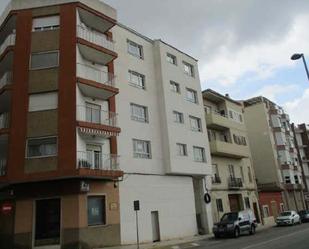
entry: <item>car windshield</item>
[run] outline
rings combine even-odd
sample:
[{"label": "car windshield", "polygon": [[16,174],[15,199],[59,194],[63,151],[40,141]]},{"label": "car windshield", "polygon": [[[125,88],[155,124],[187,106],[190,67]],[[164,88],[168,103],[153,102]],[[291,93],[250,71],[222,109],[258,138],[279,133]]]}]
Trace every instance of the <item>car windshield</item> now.
[{"label": "car windshield", "polygon": [[283,212],[279,215],[282,216],[291,216],[291,212]]},{"label": "car windshield", "polygon": [[303,210],[299,212],[300,215],[304,215],[308,213],[309,213],[309,211],[305,210]]},{"label": "car windshield", "polygon": [[221,221],[225,222],[228,221],[228,222],[237,220],[238,218],[238,213],[236,212],[232,213],[227,213],[222,216]]}]

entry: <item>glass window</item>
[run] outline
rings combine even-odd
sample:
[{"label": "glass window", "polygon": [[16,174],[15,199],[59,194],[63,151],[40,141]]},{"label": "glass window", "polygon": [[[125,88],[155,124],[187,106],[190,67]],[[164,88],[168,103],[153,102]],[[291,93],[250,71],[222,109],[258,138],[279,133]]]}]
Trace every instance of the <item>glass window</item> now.
[{"label": "glass window", "polygon": [[177,154],[180,156],[187,156],[187,145],[179,143],[177,143]]},{"label": "glass window", "polygon": [[216,204],[218,212],[224,212],[223,204],[222,199],[216,199]]},{"label": "glass window", "polygon": [[129,40],[127,41],[128,47],[128,53],[132,55],[141,59],[143,59],[143,47],[140,45],[136,43]]},{"label": "glass window", "polygon": [[151,157],[151,152],[150,141],[146,141],[142,140],[133,139],[133,145],[134,157],[139,158],[150,159]]},{"label": "glass window", "polygon": [[248,174],[249,182],[252,183],[253,181],[252,176],[251,169],[252,168],[248,167]]},{"label": "glass window", "polygon": [[235,178],[235,174],[234,165],[228,165],[230,177],[233,178]]},{"label": "glass window", "polygon": [[47,138],[36,138],[28,139],[27,142],[27,157],[30,158],[37,157],[41,157],[56,156],[57,154],[57,138],[55,137],[51,137]]},{"label": "glass window", "polygon": [[48,16],[50,17],[46,17],[34,18],[33,21],[33,31],[43,31],[50,30],[59,29],[60,25],[60,17],[58,16]]},{"label": "glass window", "polygon": [[177,60],[176,56],[173,55],[169,53],[168,52],[166,58],[168,62],[174,65],[177,65]]},{"label": "glass window", "polygon": [[186,92],[186,100],[193,103],[198,103],[197,94],[197,92],[195,90],[189,89],[187,87]]},{"label": "glass window", "polygon": [[245,202],[245,206],[248,210],[249,209],[251,208],[250,201],[249,197],[246,197],[244,198]]},{"label": "glass window", "polygon": [[177,83],[173,81],[170,81],[170,89],[171,91],[176,93],[180,93],[180,85]]},{"label": "glass window", "polygon": [[103,196],[90,196],[92,197],[88,197],[88,201],[87,205],[88,209],[88,226],[105,225],[106,223],[106,210],[105,197]]},{"label": "glass window", "polygon": [[49,93],[31,94],[29,97],[29,105],[28,109],[30,113],[31,112],[46,110],[50,110],[57,109],[58,107],[58,93],[56,92],[51,92],[53,93]]},{"label": "glass window", "polygon": [[186,62],[183,62],[184,68],[185,75],[186,74],[189,76],[194,77],[194,69],[193,65],[190,64]]},{"label": "glass window", "polygon": [[175,111],[173,111],[174,121],[175,123],[179,123],[183,124],[184,122],[184,118],[182,113]]},{"label": "glass window", "polygon": [[270,214],[268,205],[264,205],[263,208],[263,213],[265,218],[269,217]]},{"label": "glass window", "polygon": [[86,122],[94,123],[99,124],[101,123],[101,107],[100,105],[96,105],[91,103],[86,103]]},{"label": "glass window", "polygon": [[55,52],[49,52],[37,53],[33,53],[31,56],[31,69],[35,70],[36,69],[41,69],[57,67],[59,66],[59,52],[57,51]]},{"label": "glass window", "polygon": [[201,123],[201,119],[199,118],[195,118],[197,117],[190,116],[189,119],[190,117],[190,121],[191,129],[192,131],[201,132],[202,130]]},{"label": "glass window", "polygon": [[134,71],[131,71],[130,69],[129,74],[129,83],[134,86],[142,89],[145,89],[145,76],[141,74]]},{"label": "glass window", "polygon": [[290,184],[291,182],[290,176],[285,176],[285,182],[286,184]]},{"label": "glass window", "polygon": [[194,145],[193,150],[194,156],[194,160],[197,162],[206,162],[205,152],[204,148],[199,147],[195,147]]},{"label": "glass window", "polygon": [[137,121],[144,122],[148,122],[148,108],[144,106],[133,104],[131,104],[131,119]]}]

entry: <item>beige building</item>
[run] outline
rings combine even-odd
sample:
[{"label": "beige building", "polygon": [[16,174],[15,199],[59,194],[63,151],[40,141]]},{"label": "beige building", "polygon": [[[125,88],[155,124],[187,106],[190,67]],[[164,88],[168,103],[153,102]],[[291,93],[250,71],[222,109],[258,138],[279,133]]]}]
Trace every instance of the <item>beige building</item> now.
[{"label": "beige building", "polygon": [[242,210],[248,208],[252,208],[255,212],[257,217],[259,217],[258,199],[254,173],[252,168],[251,157],[248,141],[246,128],[243,116],[243,108],[242,104],[218,93],[209,89],[203,92],[203,97],[206,114],[206,120],[210,144],[210,148],[213,168],[212,191],[213,206],[212,208],[214,221],[218,221],[222,215],[226,212]]},{"label": "beige building", "polygon": [[281,192],[283,202],[276,205],[274,201],[268,205],[267,203],[263,204],[263,212],[265,217],[271,213],[275,218],[279,212],[285,209],[294,210],[298,211],[304,208],[302,171],[297,156],[297,152],[295,147],[294,138],[290,123],[289,115],[285,113],[283,109],[268,99],[263,97],[255,97],[244,102],[245,108],[245,121],[247,125],[248,133],[254,166],[256,174],[258,186],[260,193],[260,198],[265,199],[262,195],[267,192],[276,191]]}]

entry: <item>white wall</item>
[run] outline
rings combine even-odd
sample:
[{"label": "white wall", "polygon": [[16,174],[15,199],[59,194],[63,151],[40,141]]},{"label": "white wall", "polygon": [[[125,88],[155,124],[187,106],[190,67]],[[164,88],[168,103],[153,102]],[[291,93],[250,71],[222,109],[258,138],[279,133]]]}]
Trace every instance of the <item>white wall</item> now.
[{"label": "white wall", "polygon": [[127,244],[136,243],[136,230],[135,213],[133,209],[133,200],[140,200],[139,223],[140,238],[141,242],[152,242],[152,234],[151,211],[158,211],[160,228],[161,240],[165,240],[195,235],[197,231],[194,196],[192,177],[183,177],[132,175],[127,175],[124,180],[119,186],[121,200],[120,204],[121,226],[121,239],[123,244]]}]

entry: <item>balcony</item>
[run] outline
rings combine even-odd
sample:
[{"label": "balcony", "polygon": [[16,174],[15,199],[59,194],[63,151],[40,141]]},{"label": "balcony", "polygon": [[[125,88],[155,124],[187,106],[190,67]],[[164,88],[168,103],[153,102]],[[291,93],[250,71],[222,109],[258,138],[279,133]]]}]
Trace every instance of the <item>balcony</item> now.
[{"label": "balcony", "polygon": [[6,175],[6,171],[7,161],[5,158],[0,158],[0,176],[2,176]]},{"label": "balcony", "polygon": [[290,191],[297,190],[302,190],[303,188],[302,184],[298,184],[298,183],[296,184],[286,183],[284,186],[286,190]]},{"label": "balcony", "polygon": [[212,140],[214,141],[210,141],[210,148],[211,154],[221,156],[223,156],[235,158],[240,158],[249,157],[249,151],[248,146],[244,146],[226,142],[218,140]]},{"label": "balcony", "polygon": [[117,155],[109,154],[95,153],[97,152],[88,151],[86,152],[80,151],[76,153],[78,158],[77,157],[78,166],[77,164],[78,169],[89,169],[93,170],[114,171],[118,171],[120,170],[119,165],[119,156]]},{"label": "balcony", "polygon": [[16,38],[16,34],[15,33],[11,33],[11,34],[7,36],[7,37],[1,45],[0,48],[0,55],[4,54],[2,53],[8,48],[6,47],[13,46],[15,45]]},{"label": "balcony", "polygon": [[89,65],[77,63],[77,70],[78,84],[80,89],[85,96],[87,96],[99,99],[103,99],[105,100],[113,96],[120,91],[115,87],[115,76],[112,74],[98,69]]},{"label": "balcony", "polygon": [[91,29],[85,26],[79,25],[77,27],[77,32],[79,47],[80,51],[86,59],[105,65],[113,60],[117,57],[117,53],[115,51],[114,45],[114,41],[110,39],[104,34]]},{"label": "balcony", "polygon": [[244,125],[240,123],[238,123],[228,118],[228,116],[215,111],[213,111],[209,113],[206,113],[206,123],[208,128],[212,129],[221,130],[225,130],[229,128],[235,128],[239,129],[241,126],[243,130],[244,129],[245,129]]},{"label": "balcony", "polygon": [[9,113],[1,113],[0,116],[0,130],[3,129],[8,129],[9,127]]},{"label": "balcony", "polygon": [[120,133],[120,129],[117,125],[117,114],[112,112],[105,111],[87,106],[77,106],[77,119],[79,128],[82,133],[88,135],[94,135],[103,137],[107,138],[112,136],[116,136]]},{"label": "balcony", "polygon": [[212,183],[215,184],[220,184],[221,182],[221,178],[218,176],[213,176],[212,179]]},{"label": "balcony", "polygon": [[4,74],[0,80],[0,90],[6,86],[12,83],[12,72],[8,72],[4,73]]},{"label": "balcony", "polygon": [[228,185],[230,189],[238,189],[243,187],[243,183],[241,178],[229,177],[228,180]]}]

